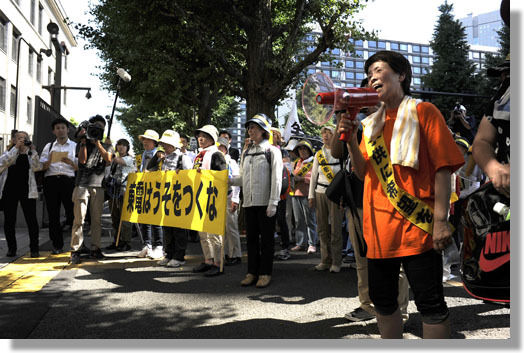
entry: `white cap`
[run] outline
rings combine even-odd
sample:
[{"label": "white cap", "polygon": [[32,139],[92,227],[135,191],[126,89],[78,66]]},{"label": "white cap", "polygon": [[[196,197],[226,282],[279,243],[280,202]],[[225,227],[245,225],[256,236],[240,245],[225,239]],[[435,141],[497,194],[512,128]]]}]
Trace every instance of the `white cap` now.
[{"label": "white cap", "polygon": [[162,136],[158,142],[165,143],[170,145],[176,148],[180,148],[181,147],[180,138],[179,134],[176,131],[172,130],[166,130],[162,135]]}]

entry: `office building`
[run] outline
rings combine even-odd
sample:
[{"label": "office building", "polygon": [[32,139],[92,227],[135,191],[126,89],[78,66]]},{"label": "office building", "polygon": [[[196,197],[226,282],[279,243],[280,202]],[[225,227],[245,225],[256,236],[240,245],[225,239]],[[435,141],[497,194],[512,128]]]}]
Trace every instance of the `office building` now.
[{"label": "office building", "polygon": [[472,46],[481,46],[499,48],[499,37],[497,33],[504,25],[499,11],[493,11],[488,13],[480,14],[474,16],[471,12],[467,17],[459,19],[459,20],[465,28],[465,30],[467,37],[467,42]]},{"label": "office building", "polygon": [[[74,80],[74,73],[68,71],[68,63],[71,59],[71,49],[78,46],[71,29],[66,23],[67,16],[59,0],[3,0],[0,9],[0,139],[0,154],[4,151],[10,139],[11,130],[15,129],[27,131],[33,139],[36,124],[35,118],[39,112],[45,111],[49,112],[51,101],[51,93],[42,86],[50,86],[55,82],[56,64],[56,51],[52,41],[52,37],[46,27],[51,21],[59,26],[57,39],[62,48],[61,73],[61,85],[66,85]],[[60,111],[63,116],[71,116],[67,100],[68,91],[62,89],[60,100]]]}]

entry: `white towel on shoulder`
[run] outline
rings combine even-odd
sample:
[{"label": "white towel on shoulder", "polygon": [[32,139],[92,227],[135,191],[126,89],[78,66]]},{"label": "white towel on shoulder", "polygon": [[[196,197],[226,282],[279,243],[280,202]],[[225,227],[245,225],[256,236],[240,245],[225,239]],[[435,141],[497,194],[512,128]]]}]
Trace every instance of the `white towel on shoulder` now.
[{"label": "white towel on shoulder", "polygon": [[[421,101],[405,95],[399,106],[393,128],[390,149],[390,156],[392,164],[396,164],[418,169],[419,164],[418,157],[420,138],[419,122],[416,107]],[[368,139],[375,139],[383,130],[385,119],[385,106],[383,103],[378,111],[372,114],[362,121],[364,129],[363,134]]]}]

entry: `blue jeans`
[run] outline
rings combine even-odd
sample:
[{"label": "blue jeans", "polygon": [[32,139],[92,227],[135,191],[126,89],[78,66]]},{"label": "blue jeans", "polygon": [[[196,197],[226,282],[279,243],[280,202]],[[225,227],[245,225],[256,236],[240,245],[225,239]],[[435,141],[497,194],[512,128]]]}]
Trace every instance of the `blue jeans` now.
[{"label": "blue jeans", "polygon": [[146,224],[140,224],[140,226],[143,238],[143,246],[149,245],[153,247],[162,246],[163,238],[163,230],[161,226],[152,225]]},{"label": "blue jeans", "polygon": [[312,246],[316,246],[318,239],[316,228],[316,221],[315,214],[309,207],[307,198],[304,196],[292,196],[293,212],[295,219],[295,230],[296,244],[304,247],[307,245]]}]

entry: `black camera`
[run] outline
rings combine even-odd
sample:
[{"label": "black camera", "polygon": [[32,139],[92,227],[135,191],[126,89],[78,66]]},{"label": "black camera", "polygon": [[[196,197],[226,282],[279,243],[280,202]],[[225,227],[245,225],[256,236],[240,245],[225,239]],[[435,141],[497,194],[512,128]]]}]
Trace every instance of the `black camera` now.
[{"label": "black camera", "polygon": [[31,141],[27,139],[24,140],[24,145],[28,147],[32,145],[32,141]]},{"label": "black camera", "polygon": [[462,105],[458,102],[457,102],[454,107],[453,110],[454,113],[462,113]]},{"label": "black camera", "polygon": [[83,128],[86,132],[85,135],[79,137],[84,137],[91,140],[93,139],[96,140],[102,140],[103,138],[104,132],[104,128],[103,128],[99,126],[95,123],[87,121],[82,121],[79,125],[75,134],[75,137],[78,137],[79,133]]},{"label": "black camera", "polygon": [[86,130],[86,136],[88,139],[101,140],[103,139],[104,132],[104,128],[101,127],[94,123],[89,123]]}]

